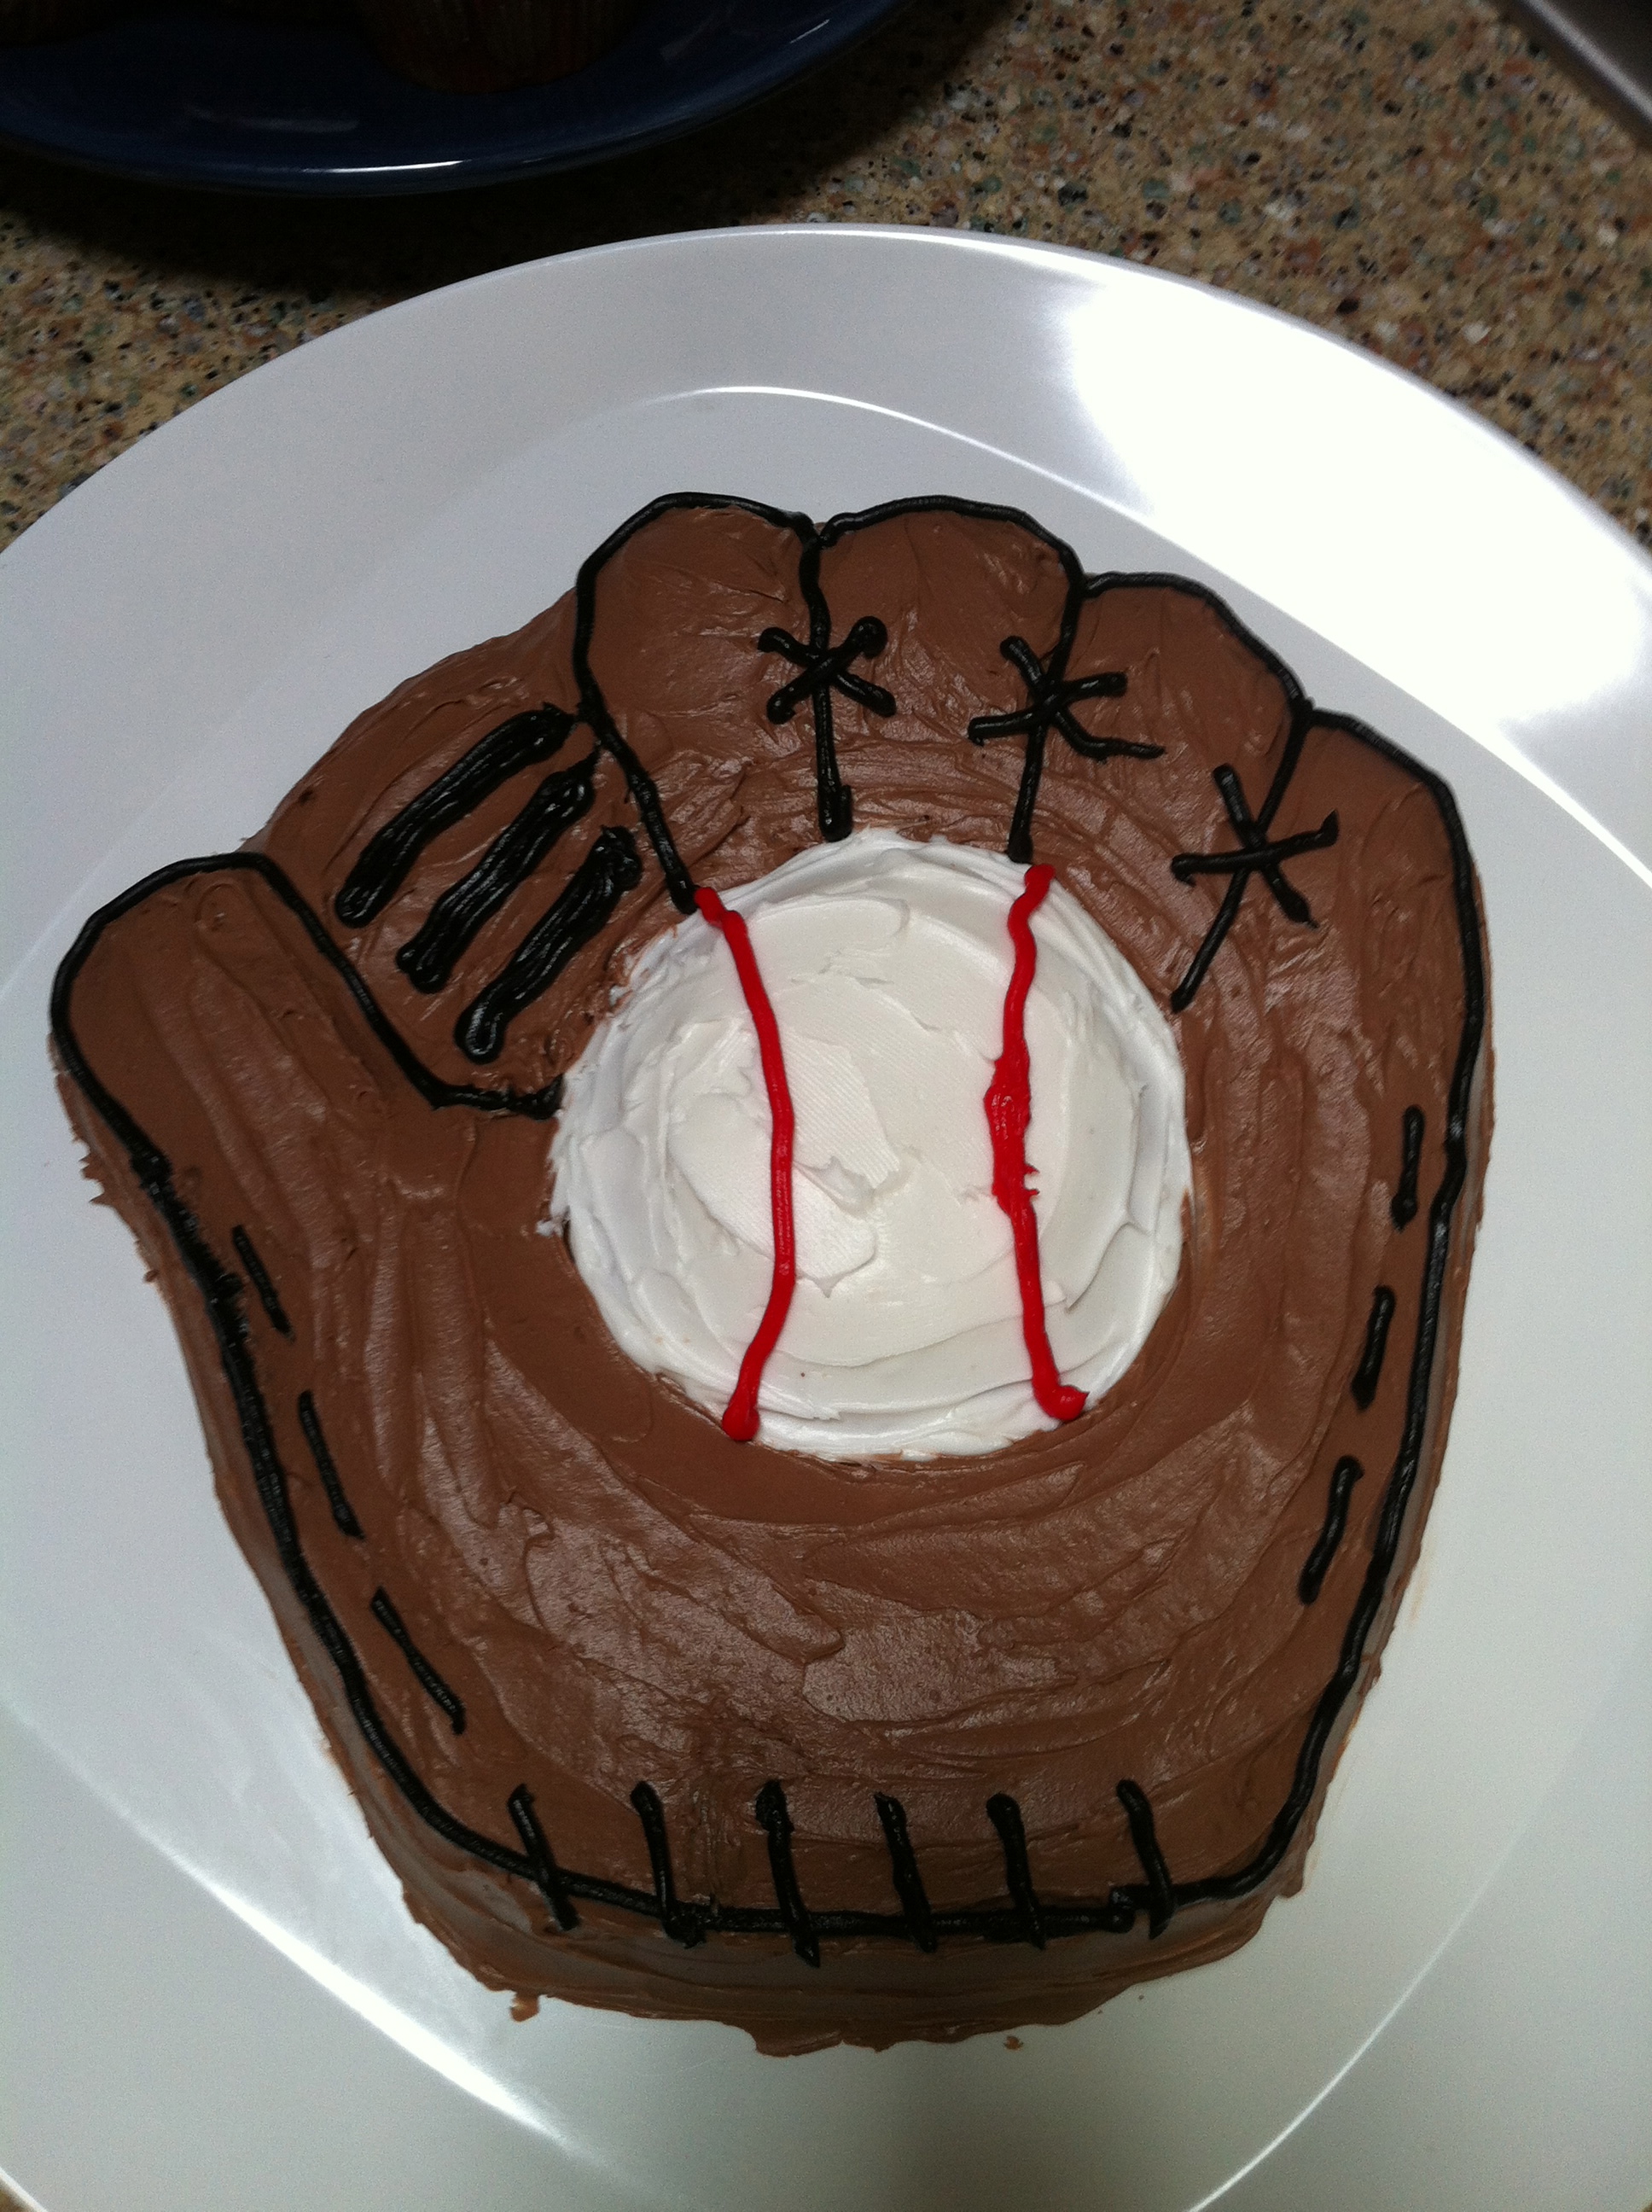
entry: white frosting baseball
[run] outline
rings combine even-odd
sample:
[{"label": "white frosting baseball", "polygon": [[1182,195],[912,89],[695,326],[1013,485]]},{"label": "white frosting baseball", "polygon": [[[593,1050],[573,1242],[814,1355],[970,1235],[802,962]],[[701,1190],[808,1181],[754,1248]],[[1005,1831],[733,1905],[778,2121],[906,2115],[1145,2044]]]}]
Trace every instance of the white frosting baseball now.
[{"label": "white frosting baseball", "polygon": [[[1025,872],[997,854],[873,830],[810,849],[724,899],[744,916],[780,1030],[796,1116],[797,1289],[759,1398],[762,1442],[823,1458],[982,1452],[1051,1425],[1033,1395],[1009,1222],[993,1195],[993,1157],[983,1100],[999,1054],[1012,955],[1006,920]],[[769,1295],[773,1268],[768,1108],[752,1024],[726,939],[696,915],[649,946],[568,1078],[554,1143],[551,1228],[567,1228],[574,1259],[615,1339],[632,1358],[720,1418]],[[1179,1273],[1188,1172],[1181,1061],[1165,1020],[1118,949],[1058,881],[1032,920],[1038,963],[1025,1014],[1033,1097],[1029,1139],[1048,1338],[1063,1380],[1095,1399],[1122,1376],[1144,1343]]]}]

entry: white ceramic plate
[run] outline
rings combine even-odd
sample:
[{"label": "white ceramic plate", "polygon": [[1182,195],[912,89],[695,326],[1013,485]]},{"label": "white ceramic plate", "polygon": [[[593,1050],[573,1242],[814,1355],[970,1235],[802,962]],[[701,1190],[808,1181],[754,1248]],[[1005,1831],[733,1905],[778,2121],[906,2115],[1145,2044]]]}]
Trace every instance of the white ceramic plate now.
[{"label": "white ceramic plate", "polygon": [[[1638,2212],[1652,2191],[1651,1807],[1648,1802],[1652,1291],[1652,786],[1643,731],[1652,679],[1652,564],[1556,477],[1422,387],[1287,320],[1112,261],[935,233],[807,228],[652,240],[500,274],[384,313],[260,371],[156,434],[59,507],[0,561],[9,793],[0,1012],[10,1246],[0,1279],[9,1363],[0,1670],[9,1791],[0,2163],[51,2212],[513,2211],[513,2207],[1061,2208],[1556,2208]],[[326,1753],[258,1591],[221,1522],[170,1324],[117,1219],[90,1204],[45,1059],[48,979],[85,912],[155,865],[244,837],[354,713],[438,654],[518,623],[566,587],[579,556],[651,495],[691,486],[827,512],[936,489],[1029,507],[1099,568],[1179,568],[1219,588],[1326,703],[1361,714],[1443,770],[1455,787],[1484,878],[1494,973],[1498,1115],[1450,1447],[1421,1565],[1323,1818],[1307,1885],[1235,1959],[1151,1986],[1062,2031],[774,2063],[719,2026],[649,2024],[554,2004],[520,2026],[411,1922]]]}]

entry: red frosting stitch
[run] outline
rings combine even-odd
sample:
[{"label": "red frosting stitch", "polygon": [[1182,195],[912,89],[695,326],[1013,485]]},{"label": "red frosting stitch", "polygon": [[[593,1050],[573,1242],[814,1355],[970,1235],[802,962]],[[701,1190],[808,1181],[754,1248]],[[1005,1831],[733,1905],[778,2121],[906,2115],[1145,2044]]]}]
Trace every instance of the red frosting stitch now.
[{"label": "red frosting stitch", "polygon": [[744,917],[726,907],[714,890],[699,889],[695,895],[698,911],[726,937],[758,1040],[761,1064],[771,1113],[771,1204],[773,1224],[774,1265],[770,1294],[762,1320],[744,1358],[735,1389],[721,1420],[723,1430],[734,1441],[754,1440],[759,1426],[757,1397],[763,1370],[783,1328],[796,1284],[796,1249],[793,1194],[793,1160],[795,1119],[777,1023],[763,983]]},{"label": "red frosting stitch", "polygon": [[1023,890],[1011,908],[1007,923],[1016,957],[1005,1001],[1002,1050],[984,1100],[993,1148],[994,1196],[1011,1223],[1033,1389],[1041,1409],[1062,1422],[1075,1419],[1085,1407],[1084,1393],[1061,1382],[1047,1334],[1033,1190],[1029,1189],[1025,1142],[1031,1111],[1029,1057],[1025,1036],[1024,1012],[1038,957],[1029,921],[1048,894],[1054,872],[1046,864],[1028,868]]}]

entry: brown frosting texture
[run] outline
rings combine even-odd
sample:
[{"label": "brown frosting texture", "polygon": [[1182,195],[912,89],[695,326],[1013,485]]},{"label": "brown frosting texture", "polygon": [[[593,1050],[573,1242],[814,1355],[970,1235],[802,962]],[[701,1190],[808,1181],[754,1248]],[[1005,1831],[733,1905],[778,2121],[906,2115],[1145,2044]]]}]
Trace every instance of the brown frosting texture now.
[{"label": "brown frosting texture", "polygon": [[[1335,1751],[1376,1670],[1440,1462],[1491,1113],[1483,952],[1473,873],[1445,787],[1370,732],[1310,707],[1287,672],[1209,595],[1170,578],[1084,577],[1073,555],[1022,515],[917,502],[827,526],[708,500],[649,509],[586,564],[577,590],[531,623],[416,676],[348,729],[245,855],[170,872],[94,920],[60,979],[57,1041],[68,1108],[170,1299],[203,1410],[221,1496],[410,1904],[471,1968],[502,1987],[744,2026],[767,2050],[940,2036],[1071,2017],[1132,1981],[1231,1949],[1296,1882]],[[642,947],[677,920],[670,874],[727,890],[817,841],[832,755],[856,824],[1003,848],[1015,821],[1175,1016],[1194,1179],[1180,1283],[1129,1375],[1077,1421],[976,1459],[827,1463],[744,1445],[616,1350],[547,1215],[550,1126],[542,1113],[486,1109],[544,1091],[576,1056]],[[552,777],[590,757],[591,802],[478,927],[440,989],[416,989],[396,957]],[[435,829],[375,914],[347,927],[337,903],[373,839],[506,721],[550,704],[573,720],[565,737]],[[455,1033],[556,899],[623,833],[641,877],[478,1065]],[[508,1805],[525,1786],[557,1870],[592,1880],[558,1930]],[[920,1949],[874,1795],[898,1799],[940,1941]],[[662,1929],[637,1784],[658,1793],[683,1943]],[[755,1798],[781,1784],[807,1949]],[[884,714],[818,667],[868,617],[884,641],[840,670],[891,695]],[[776,720],[768,704],[808,668],[758,641],[776,628],[813,653],[817,688]],[[1019,1808],[1030,1910],[988,1800]],[[651,786],[670,842],[662,855],[637,800]],[[1082,1904],[1119,1923],[1069,1929],[1060,1912]]]}]

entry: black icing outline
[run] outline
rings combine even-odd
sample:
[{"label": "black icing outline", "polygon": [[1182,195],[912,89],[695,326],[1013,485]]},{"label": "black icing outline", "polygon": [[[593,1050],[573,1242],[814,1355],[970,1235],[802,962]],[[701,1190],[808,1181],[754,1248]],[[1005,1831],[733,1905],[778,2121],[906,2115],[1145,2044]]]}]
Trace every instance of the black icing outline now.
[{"label": "black icing outline", "polygon": [[[938,496],[890,502],[822,525],[750,501],[682,493],[658,499],[619,528],[579,569],[574,663],[580,703],[568,726],[584,722],[620,768],[675,905],[689,911],[695,887],[671,837],[657,791],[616,730],[588,664],[598,574],[619,548],[659,514],[676,509],[743,510],[799,536],[801,556],[888,518],[936,511],[1011,524],[1055,550],[1070,582],[1060,643],[1048,667],[1064,670],[1084,602],[1119,588],[1172,590],[1201,600],[1276,678],[1291,709],[1291,736],[1257,823],[1266,828],[1314,730],[1335,732],[1388,758],[1430,795],[1449,840],[1463,976],[1464,1018],[1448,1096],[1442,1175],[1428,1208],[1428,1243],[1400,1443],[1377,1516],[1371,1552],[1332,1674],[1317,1699],[1297,1755],[1291,1786],[1258,1852],[1237,1870],[1173,1881],[1154,1838],[1151,1803],[1135,1783],[1116,1785],[1146,1881],[1113,1887],[1105,1899],[1051,1900],[1036,1893],[1018,1803],[997,1792],[985,1808],[1004,1848],[1007,1905],[931,1908],[898,1800],[874,1793],[902,1910],[890,1913],[805,1907],[791,1872],[790,1822],[779,1783],[765,1784],[755,1815],[768,1832],[777,1905],[774,1908],[680,1899],[674,1889],[664,1806],[647,1780],[633,1790],[653,1877],[648,1890],[558,1867],[524,1784],[511,1793],[507,1809],[526,1850],[515,1850],[456,1818],[434,1796],[383,1723],[357,1653],[306,1557],[252,1346],[243,1281],[217,1255],[174,1184],[170,1161],[86,1061],[71,1020],[75,981],[106,927],[160,890],[199,874],[241,869],[258,875],[291,910],[406,1079],[434,1109],[458,1106],[550,1120],[560,1102],[562,1078],[531,1093],[449,1084],[424,1066],[384,1015],[369,988],[282,870],[264,854],[246,851],[176,863],[155,873],[90,916],[58,970],[51,999],[51,1028],[61,1066],[126,1151],[133,1177],[155,1208],[204,1307],[281,1568],[334,1668],[363,1741],[416,1816],[450,1844],[540,1893],[560,1927],[574,1925],[574,1897],[659,1922],[668,1937],[692,1945],[711,1934],[787,1937],[804,1957],[824,1938],[893,1937],[931,1953],[945,1936],[1032,1942],[1092,1932],[1127,1933],[1143,1913],[1157,1936],[1177,1910],[1248,1895],[1278,1868],[1314,1797],[1324,1752],[1359,1674],[1366,1644],[1387,1593],[1421,1462],[1456,1210],[1467,1182],[1469,1119],[1486,1017],[1485,976],[1473,866],[1455,797],[1444,780],[1357,718],[1314,708],[1291,669],[1206,586],[1162,571],[1085,576],[1072,549],[1019,510]],[[1421,1113],[1406,1111],[1405,1176],[1394,1208],[1397,1231],[1421,1157]]]},{"label": "black icing outline", "polygon": [[550,905],[519,944],[510,958],[463,1010],[454,1026],[454,1039],[464,1055],[479,1066],[496,1060],[505,1048],[508,1027],[515,1017],[549,990],[575,953],[605,927],[626,893],[641,884],[643,870],[631,832],[621,825],[604,826]]},{"label": "black icing outline", "polygon": [[569,768],[556,770],[544,777],[511,822],[494,839],[481,859],[435,900],[414,936],[398,949],[395,963],[416,990],[431,994],[445,988],[460,959],[489,919],[527,882],[567,829],[581,819],[594,802],[598,755],[594,750]]}]

